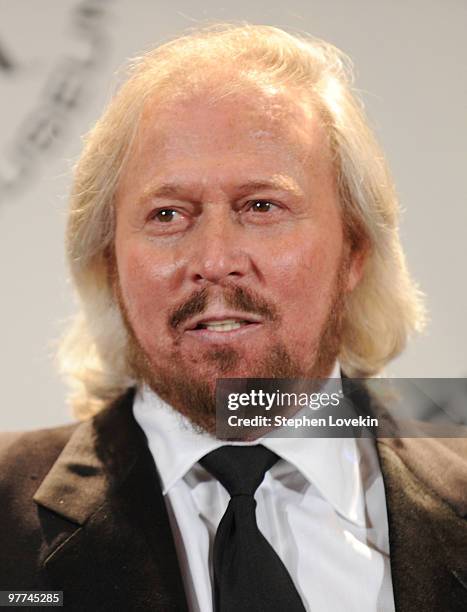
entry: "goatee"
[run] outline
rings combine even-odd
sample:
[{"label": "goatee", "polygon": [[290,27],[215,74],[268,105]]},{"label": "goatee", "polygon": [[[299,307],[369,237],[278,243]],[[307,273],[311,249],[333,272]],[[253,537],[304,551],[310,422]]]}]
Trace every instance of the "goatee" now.
[{"label": "goatee", "polygon": [[[127,361],[134,379],[140,384],[146,384],[171,406],[187,417],[196,431],[205,431],[215,435],[216,427],[216,403],[215,380],[201,380],[194,377],[190,366],[175,352],[167,361],[167,366],[155,368],[135,334],[117,281],[116,290],[123,320],[128,334]],[[343,260],[334,283],[334,289],[327,317],[318,340],[312,365],[306,368],[295,360],[290,352],[282,342],[273,343],[265,356],[248,373],[249,378],[291,379],[296,378],[325,378],[331,371],[340,349],[345,304],[344,299],[344,286],[347,270],[347,262]],[[262,318],[280,324],[280,316],[274,305],[267,302],[254,291],[238,286],[225,287],[223,294],[224,303],[238,312],[259,314]],[[199,359],[215,366],[219,378],[235,377],[235,371],[242,357],[238,350],[231,347],[219,346],[203,353]],[[174,329],[193,316],[201,313],[208,307],[209,293],[206,288],[194,293],[170,315],[168,323]]]}]

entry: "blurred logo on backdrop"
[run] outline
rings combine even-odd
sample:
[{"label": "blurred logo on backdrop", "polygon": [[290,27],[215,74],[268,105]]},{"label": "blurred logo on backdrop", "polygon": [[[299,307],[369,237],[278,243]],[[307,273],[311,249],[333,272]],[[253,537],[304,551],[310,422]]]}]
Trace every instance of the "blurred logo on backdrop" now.
[{"label": "blurred logo on backdrop", "polygon": [[0,45],[0,70],[6,71],[7,72],[11,72],[13,69],[14,65],[9,56],[2,47],[1,43]]},{"label": "blurred logo on backdrop", "polygon": [[[83,0],[75,3],[71,9],[67,7],[65,41],[62,45],[62,38],[57,37],[61,46],[44,76],[38,93],[28,101],[27,111],[19,117],[2,117],[8,123],[17,121],[7,140],[1,143],[0,158],[0,205],[11,200],[13,196],[30,188],[41,169],[45,167],[44,162],[63,144],[72,121],[91,98],[93,79],[107,59],[110,44],[109,28],[111,0]],[[10,86],[13,82],[18,84],[17,92],[24,102],[24,73],[19,56],[9,39],[4,41],[0,32],[0,79]],[[22,41],[18,51],[25,47]],[[43,36],[43,30],[37,34]]]}]

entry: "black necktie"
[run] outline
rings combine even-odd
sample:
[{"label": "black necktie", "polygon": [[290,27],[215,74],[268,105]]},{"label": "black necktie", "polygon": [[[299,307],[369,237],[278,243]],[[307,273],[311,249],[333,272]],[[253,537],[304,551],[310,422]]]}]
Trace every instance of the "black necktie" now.
[{"label": "black necktie", "polygon": [[256,522],[254,493],[263,480],[265,473],[278,460],[278,456],[263,446],[224,446],[213,451],[200,460],[201,464],[224,486],[231,496],[227,509],[217,529],[214,545],[213,562],[214,568],[215,612],[306,612],[301,599],[286,568],[274,550],[259,530]]}]

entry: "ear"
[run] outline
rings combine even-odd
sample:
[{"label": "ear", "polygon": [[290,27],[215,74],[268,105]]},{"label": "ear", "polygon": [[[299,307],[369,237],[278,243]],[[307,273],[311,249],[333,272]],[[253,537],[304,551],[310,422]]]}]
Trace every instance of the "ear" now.
[{"label": "ear", "polygon": [[348,255],[349,260],[346,287],[346,292],[350,293],[357,287],[363,276],[365,265],[371,250],[369,242],[366,238],[361,238],[358,243],[350,245],[350,252]]}]

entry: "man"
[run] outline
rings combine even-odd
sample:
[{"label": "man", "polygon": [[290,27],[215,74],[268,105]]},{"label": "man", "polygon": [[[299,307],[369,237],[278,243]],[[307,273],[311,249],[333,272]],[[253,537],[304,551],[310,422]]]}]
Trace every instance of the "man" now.
[{"label": "man", "polygon": [[[129,79],[90,134],[76,170],[68,228],[68,251],[71,270],[83,308],[62,349],[62,362],[74,385],[73,405],[82,425],[4,437],[2,448],[1,589],[63,589],[66,609],[75,610],[375,610],[467,610],[466,452],[464,443],[401,441],[357,444],[353,439],[286,439],[265,437],[235,448],[215,438],[215,385],[218,378],[324,378],[372,376],[403,349],[409,333],[421,326],[421,300],[406,270],[398,235],[396,198],[383,158],[351,93],[345,57],[323,41],[301,39],[265,26],[218,26],[173,41],[139,58]],[[362,390],[359,407],[369,399]]]}]

